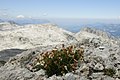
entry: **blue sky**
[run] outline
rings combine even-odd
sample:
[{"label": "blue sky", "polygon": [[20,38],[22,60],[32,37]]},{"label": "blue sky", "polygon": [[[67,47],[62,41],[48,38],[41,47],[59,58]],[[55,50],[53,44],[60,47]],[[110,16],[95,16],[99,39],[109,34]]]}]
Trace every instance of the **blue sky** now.
[{"label": "blue sky", "polygon": [[120,0],[0,0],[0,17],[3,18],[21,18],[27,17],[32,18],[30,17],[41,18],[94,18],[111,19],[115,19],[120,18]]}]

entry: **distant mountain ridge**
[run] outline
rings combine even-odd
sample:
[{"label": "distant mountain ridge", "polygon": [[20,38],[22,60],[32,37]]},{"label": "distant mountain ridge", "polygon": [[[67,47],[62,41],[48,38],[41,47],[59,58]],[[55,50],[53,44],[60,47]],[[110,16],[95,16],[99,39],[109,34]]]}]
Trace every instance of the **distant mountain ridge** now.
[{"label": "distant mountain ridge", "polygon": [[102,30],[106,32],[108,32],[112,35],[116,37],[120,37],[120,31],[119,33],[120,29],[120,24],[118,23],[106,23],[102,22],[104,23],[96,22],[89,23],[89,20],[88,23],[84,23],[84,20],[83,23],[80,23],[76,22],[76,24],[71,22],[70,24],[69,21],[66,23],[64,21],[60,22],[58,19],[58,22],[53,20],[47,19],[42,19],[28,18],[21,18],[19,19],[5,20],[0,19],[0,22],[8,22],[15,23],[15,24],[23,26],[23,25],[34,24],[42,24],[51,23],[56,24],[62,28],[71,32],[78,33],[81,28],[86,27],[94,28]]},{"label": "distant mountain ridge", "polygon": [[14,22],[10,21],[7,22],[1,22],[0,25],[0,31],[1,31],[14,30],[15,29],[20,27],[22,27],[18,25]]},{"label": "distant mountain ridge", "polygon": [[19,18],[21,19],[17,18],[15,19],[10,20],[8,19],[2,19],[4,20],[0,19],[0,22],[8,22],[20,25],[35,24],[41,24],[50,23],[50,21],[46,19],[42,19],[28,18]]},{"label": "distant mountain ridge", "polygon": [[119,33],[120,29],[120,24],[118,23],[97,23],[85,24],[80,23],[72,25],[67,24],[69,25],[59,24],[59,26],[64,26],[61,28],[63,28],[70,31],[75,33],[80,32],[78,31],[85,27],[87,27],[99,29],[103,31],[108,32],[112,35],[116,37],[120,37],[120,31]]}]

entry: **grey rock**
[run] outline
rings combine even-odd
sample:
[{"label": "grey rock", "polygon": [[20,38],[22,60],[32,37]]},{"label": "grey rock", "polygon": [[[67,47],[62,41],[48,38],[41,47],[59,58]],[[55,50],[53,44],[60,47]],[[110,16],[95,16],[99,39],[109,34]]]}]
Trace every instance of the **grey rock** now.
[{"label": "grey rock", "polygon": [[18,54],[22,53],[24,51],[28,51],[24,49],[7,49],[5,50],[0,51],[0,63],[5,62],[7,62],[10,58],[11,57],[16,56]]},{"label": "grey rock", "polygon": [[85,77],[85,76],[81,76],[80,79],[77,80],[91,80]]},{"label": "grey rock", "polygon": [[87,76],[89,73],[89,66],[85,64],[83,64],[83,66],[82,64],[78,70],[79,73],[80,71],[79,75],[83,76]]},{"label": "grey rock", "polygon": [[109,76],[105,76],[101,79],[106,80],[115,80],[115,79]]},{"label": "grey rock", "polygon": [[96,70],[103,70],[104,68],[102,64],[98,63],[97,63],[94,68]]},{"label": "grey rock", "polygon": [[36,72],[35,73],[40,76],[44,76],[45,74],[45,70],[42,69]]},{"label": "grey rock", "polygon": [[93,73],[91,76],[92,80],[93,79],[101,78],[102,77],[104,73],[103,72],[99,72],[97,73]]},{"label": "grey rock", "polygon": [[[64,30],[62,30],[63,32],[59,37],[60,39],[52,39],[57,37],[49,33],[45,38],[40,37],[32,40],[34,42],[29,43],[30,45],[26,47],[31,47],[31,45],[33,49],[30,49],[26,51],[18,50],[12,51],[14,50],[0,51],[2,52],[0,55],[6,59],[8,61],[4,64],[5,65],[0,67],[0,80],[64,80],[62,79],[69,80],[114,80],[120,77],[120,71],[119,73],[120,67],[120,48],[115,42],[114,44],[114,40],[112,37],[101,31],[92,29],[86,29],[79,33],[77,33],[74,37],[72,33],[67,32]],[[28,68],[28,64],[32,63],[36,60],[34,59],[43,52],[50,51],[54,48],[56,47],[59,49],[61,48],[61,44],[64,43],[65,45],[65,47],[71,45],[76,45],[85,49],[84,54],[84,60],[80,62],[80,63],[75,72],[69,72],[62,76],[58,76],[54,75],[48,78],[44,70],[39,70],[35,72],[33,70],[33,72]],[[116,73],[114,77],[111,77],[106,75],[105,76],[103,72],[104,68],[114,68],[116,71]],[[21,38],[15,38],[23,45],[28,43],[25,43],[31,41],[27,39],[27,38],[22,36]],[[60,32],[61,32],[61,29],[56,28],[54,24],[54,27],[53,28],[51,24],[50,26],[47,24],[43,26],[49,26],[49,27],[49,31],[54,30]],[[42,44],[45,40],[46,44],[41,46],[40,45],[37,41],[41,43],[42,42]],[[28,25],[28,29],[30,26],[30,30],[34,28],[32,25]],[[34,30],[38,30],[38,26],[41,27],[38,24]],[[14,55],[11,54],[9,57],[7,53],[11,53],[15,54],[14,53],[16,54]],[[49,41],[52,41],[53,43],[48,45]],[[104,48],[105,49],[101,50],[100,49],[102,45]],[[42,29],[46,31],[48,28],[46,28],[46,30],[44,28],[39,29],[41,30]],[[21,33],[17,33],[17,35],[21,35]],[[56,44],[55,42],[61,42]],[[63,36],[61,40],[61,36],[61,35]],[[80,42],[75,42],[78,40]],[[0,60],[3,60],[1,57]],[[6,46],[10,46],[10,47],[12,46],[8,45]],[[0,36],[0,37],[4,37],[2,36]],[[33,48],[33,47],[37,47],[35,48]],[[7,58],[4,57],[7,56]],[[33,66],[29,67],[32,68],[32,67]],[[14,35],[10,36],[11,37]],[[8,58],[11,57],[10,59]],[[5,55],[4,53],[5,51]],[[96,69],[96,73],[95,71]]]},{"label": "grey rock", "polygon": [[65,76],[65,80],[76,80],[76,79],[73,73],[67,73]]}]

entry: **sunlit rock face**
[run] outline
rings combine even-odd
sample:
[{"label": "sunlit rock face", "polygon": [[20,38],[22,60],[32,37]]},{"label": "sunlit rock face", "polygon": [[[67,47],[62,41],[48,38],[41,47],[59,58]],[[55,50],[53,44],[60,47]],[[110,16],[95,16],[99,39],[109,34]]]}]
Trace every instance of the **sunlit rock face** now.
[{"label": "sunlit rock face", "polygon": [[[22,49],[27,49],[34,48],[40,46],[47,45],[51,45],[65,43],[76,41],[76,40],[73,35],[74,34],[70,32],[57,27],[56,25],[52,24],[45,24],[39,25],[41,24],[36,25],[38,24],[34,25],[28,25],[16,27],[11,24],[7,25],[9,24],[7,22],[6,25],[11,26],[12,26],[11,30],[6,29],[6,27],[1,28],[5,30],[4,31],[0,31],[0,50],[7,49],[15,48]],[[14,24],[17,26],[19,25]],[[10,28],[9,26],[8,28]],[[5,23],[4,24],[5,26]]]}]

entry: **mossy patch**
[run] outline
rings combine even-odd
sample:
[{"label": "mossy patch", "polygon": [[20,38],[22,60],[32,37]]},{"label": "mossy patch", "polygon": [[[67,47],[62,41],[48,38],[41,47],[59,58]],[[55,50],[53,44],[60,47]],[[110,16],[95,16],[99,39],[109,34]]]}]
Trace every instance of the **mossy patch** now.
[{"label": "mossy patch", "polygon": [[111,68],[107,68],[109,69],[104,69],[104,75],[107,75],[113,77],[115,74],[117,72],[113,69]]}]

